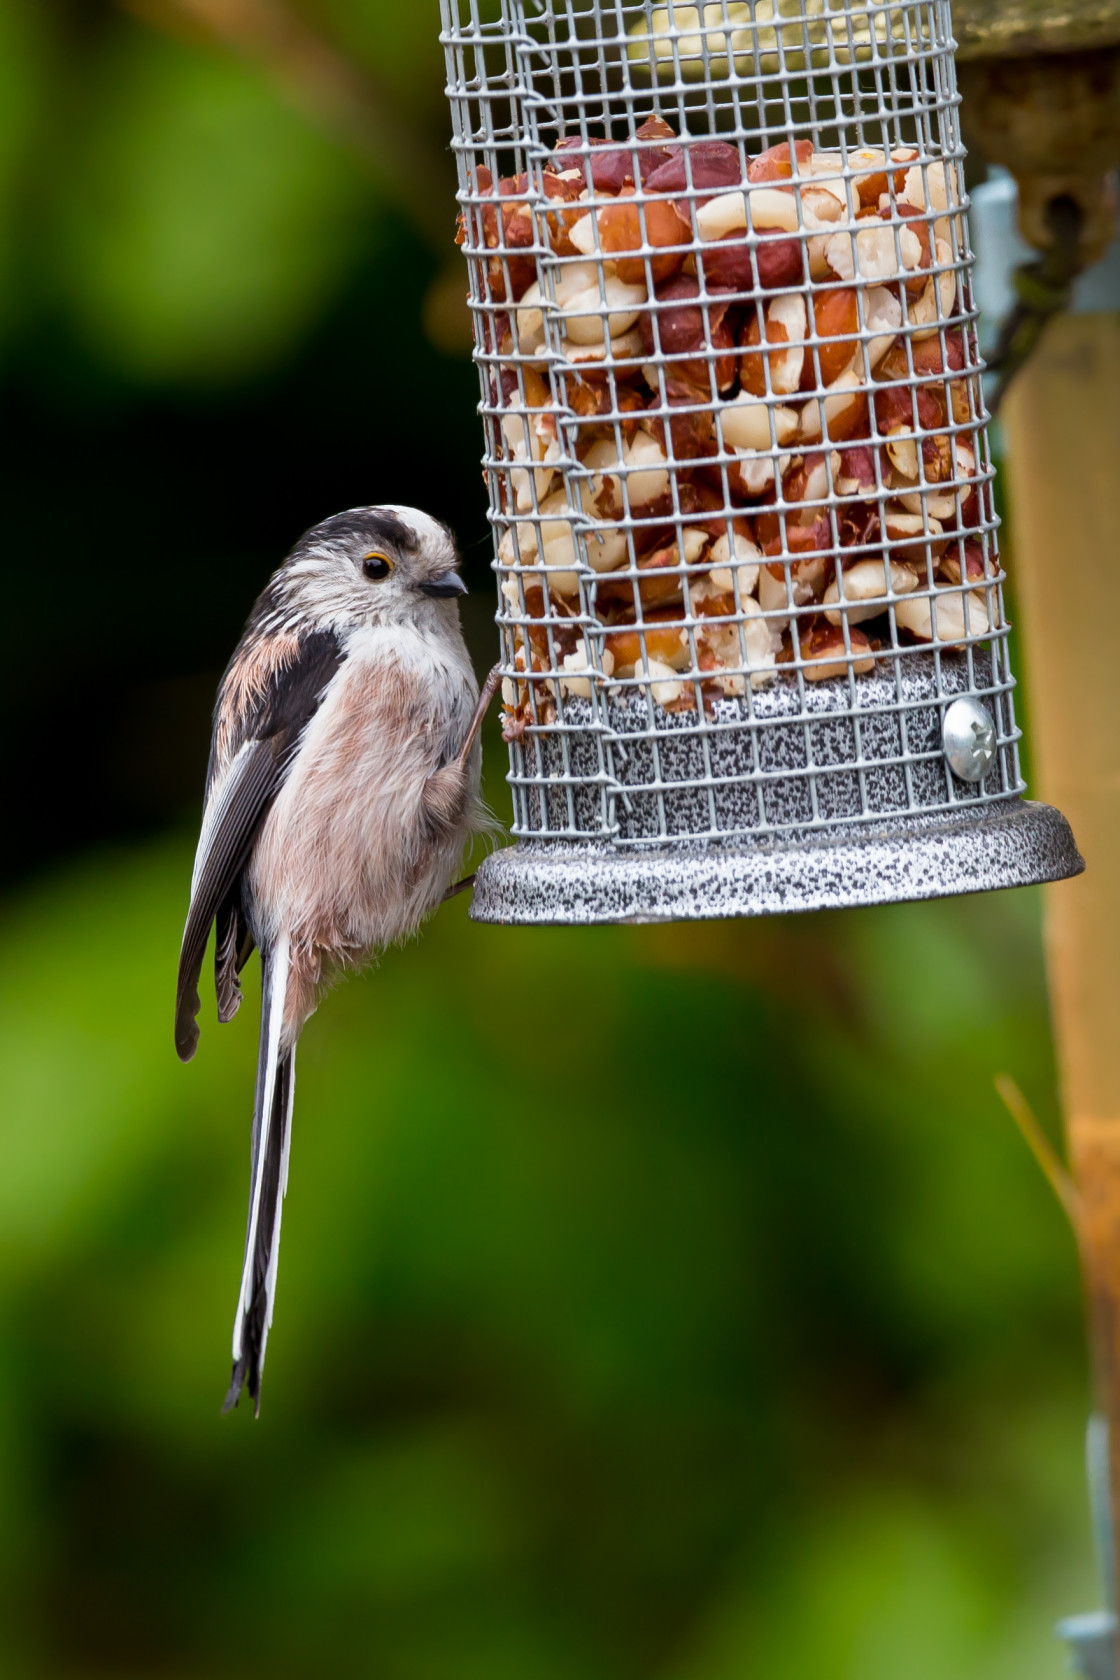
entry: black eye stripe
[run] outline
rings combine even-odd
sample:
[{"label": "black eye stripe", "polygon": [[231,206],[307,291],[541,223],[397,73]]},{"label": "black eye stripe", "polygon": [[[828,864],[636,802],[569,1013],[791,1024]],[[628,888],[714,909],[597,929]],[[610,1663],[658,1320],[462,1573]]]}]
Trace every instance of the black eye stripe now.
[{"label": "black eye stripe", "polygon": [[363,558],[362,567],[365,577],[371,581],[379,581],[387,577],[393,569],[392,564],[384,555],[377,553],[371,553]]}]

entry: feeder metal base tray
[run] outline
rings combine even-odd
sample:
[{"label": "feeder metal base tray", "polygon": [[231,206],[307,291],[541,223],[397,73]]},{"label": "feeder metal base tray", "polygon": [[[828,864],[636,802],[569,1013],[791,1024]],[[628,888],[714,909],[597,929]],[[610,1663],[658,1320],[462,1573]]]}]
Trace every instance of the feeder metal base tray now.
[{"label": "feeder metal base tray", "polygon": [[1085,869],[1067,822],[1057,809],[1035,802],[1013,799],[998,809],[949,817],[910,817],[794,843],[676,843],[670,846],[617,847],[605,842],[521,842],[490,855],[478,870],[470,912],[474,921],[524,925],[581,925],[715,919],[923,900],[1066,879]]}]

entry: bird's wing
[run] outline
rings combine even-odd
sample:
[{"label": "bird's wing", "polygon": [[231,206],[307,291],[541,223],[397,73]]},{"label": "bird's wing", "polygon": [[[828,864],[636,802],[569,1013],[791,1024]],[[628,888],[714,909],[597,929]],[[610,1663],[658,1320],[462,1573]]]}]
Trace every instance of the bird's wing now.
[{"label": "bird's wing", "polygon": [[274,741],[251,738],[243,744],[207,808],[197,855],[190,905],[180,953],[176,1003],[175,1039],[178,1056],[185,1061],[193,1056],[199,1036],[196,1018],[200,1005],[198,982],[210,930],[220,906],[236,889],[261,824],[288,771],[286,759],[276,754]]},{"label": "bird's wing", "polygon": [[[215,744],[223,737],[232,753],[224,767],[216,750],[212,752],[208,794],[193,873],[190,904],[180,954],[176,1003],[175,1042],[181,1060],[190,1060],[197,1045],[198,981],[211,926],[218,919],[219,1018],[227,1019],[236,1009],[236,972],[248,957],[240,896],[241,879],[262,824],[288,774],[304,732],[345,655],[334,633],[317,631],[298,638],[285,636],[281,658],[269,663],[259,643],[242,643],[223,680],[215,716]],[[248,684],[244,672],[251,663],[254,682]]]},{"label": "bird's wing", "polygon": [[240,892],[234,889],[217,910],[214,964],[218,1021],[224,1024],[233,1018],[241,1004],[240,974],[255,946]]}]

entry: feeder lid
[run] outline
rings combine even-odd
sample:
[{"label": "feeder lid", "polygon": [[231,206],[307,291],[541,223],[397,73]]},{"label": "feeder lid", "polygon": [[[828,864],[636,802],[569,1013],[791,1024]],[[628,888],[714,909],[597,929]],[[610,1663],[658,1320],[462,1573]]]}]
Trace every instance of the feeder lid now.
[{"label": "feeder lid", "polygon": [[1120,44],[1120,0],[1066,0],[1066,4],[1054,4],[1052,0],[952,0],[952,19],[960,60],[1024,56],[1058,52],[1094,50]]}]

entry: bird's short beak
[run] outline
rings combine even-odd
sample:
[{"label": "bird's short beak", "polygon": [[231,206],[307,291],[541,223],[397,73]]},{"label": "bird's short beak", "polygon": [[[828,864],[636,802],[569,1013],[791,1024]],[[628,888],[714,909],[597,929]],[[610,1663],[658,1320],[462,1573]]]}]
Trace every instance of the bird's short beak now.
[{"label": "bird's short beak", "polygon": [[467,594],[467,587],[458,573],[452,569],[416,586],[419,591],[432,598],[452,598]]}]

